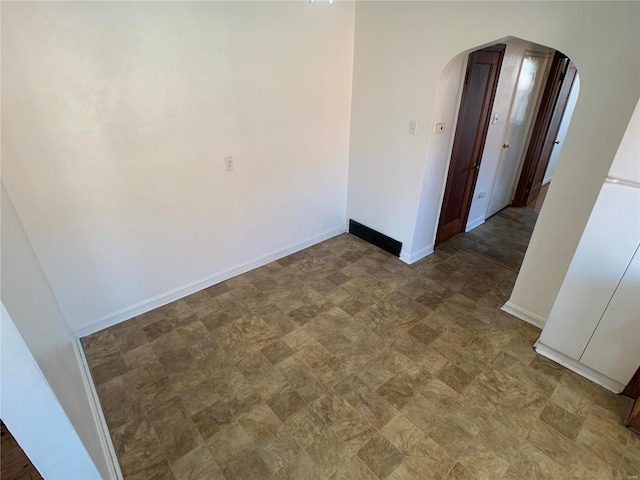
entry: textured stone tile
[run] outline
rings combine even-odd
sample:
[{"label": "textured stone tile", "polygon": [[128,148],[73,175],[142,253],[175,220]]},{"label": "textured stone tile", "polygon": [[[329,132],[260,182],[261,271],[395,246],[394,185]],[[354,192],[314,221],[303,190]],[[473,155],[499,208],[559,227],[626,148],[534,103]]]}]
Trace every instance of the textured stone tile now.
[{"label": "textured stone tile", "polygon": [[403,460],[402,454],[386,439],[382,435],[377,434],[358,451],[358,456],[367,467],[381,480],[387,478]]},{"label": "textured stone tile", "polygon": [[150,466],[144,467],[140,470],[125,477],[128,480],[174,480],[175,478],[167,461],[166,460],[162,460]]},{"label": "textured stone tile", "polygon": [[172,463],[203,443],[198,431],[190,418],[185,415],[180,413],[167,418],[160,419],[152,422],[156,434],[168,461]]},{"label": "textured stone tile", "polygon": [[402,415],[397,415],[380,430],[380,433],[399,451],[404,455],[408,454],[412,445],[425,434]]},{"label": "textured stone tile", "polygon": [[191,417],[203,439],[207,439],[223,429],[233,421],[233,415],[223,402],[218,402],[203,409]]},{"label": "textured stone tile", "polygon": [[437,419],[444,413],[436,406],[419,394],[414,395],[400,411],[401,414],[417,427],[425,433],[428,433],[435,423]]},{"label": "textured stone tile", "polygon": [[430,432],[428,436],[445,450],[449,456],[455,459],[459,457],[469,449],[473,442],[475,437],[449,417],[439,418]]},{"label": "textured stone tile", "polygon": [[218,465],[222,466],[226,464],[235,457],[243,454],[252,450],[254,446],[252,441],[242,427],[236,422],[232,422],[220,430],[209,438],[206,443]]},{"label": "textured stone tile", "polygon": [[157,358],[152,348],[147,344],[146,344],[130,350],[122,355],[123,360],[128,370],[133,370],[140,367],[156,364]]},{"label": "textured stone tile", "polygon": [[561,380],[564,373],[566,369],[557,363],[550,360],[540,355],[536,355],[536,356],[528,366],[546,375],[557,382]]},{"label": "textured stone tile", "polygon": [[621,472],[625,474],[629,477],[640,476],[640,448],[629,446],[625,452],[621,463],[619,468]]},{"label": "textured stone tile", "polygon": [[576,393],[563,385],[558,385],[550,398],[551,402],[569,412],[580,417],[586,417],[592,408],[591,402],[587,399]]},{"label": "textured stone tile", "polygon": [[438,337],[439,333],[435,330],[423,324],[420,324],[415,326],[408,331],[408,334],[412,336],[417,340],[425,345],[428,345],[434,341]]},{"label": "textured stone tile", "polygon": [[143,332],[138,328],[137,324],[133,323],[126,327],[113,330],[113,336],[117,346],[121,353],[123,354],[133,349],[141,346],[147,343],[147,339]]},{"label": "textured stone tile", "polygon": [[453,389],[437,378],[432,378],[427,381],[424,386],[423,386],[417,390],[428,400],[433,404],[440,408],[443,412],[452,407],[459,395],[457,391]]},{"label": "textured stone tile", "polygon": [[97,365],[90,370],[95,384],[98,386],[124,374],[128,371],[126,366],[120,354],[116,354],[111,358]]},{"label": "textured stone tile", "polygon": [[245,452],[233,458],[223,466],[222,471],[226,480],[244,480],[248,479],[257,480],[263,480],[267,479],[271,476],[271,472],[268,466],[254,449]]},{"label": "textured stone tile", "polygon": [[542,412],[540,416],[541,421],[551,427],[571,440],[576,440],[582,427],[584,420],[553,403],[549,403]]},{"label": "textured stone tile", "polygon": [[164,319],[150,324],[141,328],[141,330],[144,334],[149,342],[153,341],[162,336],[173,332],[173,325],[169,319]]},{"label": "textured stone tile", "polygon": [[208,336],[209,331],[201,321],[195,317],[192,321],[181,325],[176,328],[176,331],[185,342],[187,344],[195,343],[202,338]]},{"label": "textured stone tile", "polygon": [[170,466],[176,479],[195,480],[224,480],[224,476],[206,446],[201,445],[177,460]]},{"label": "textured stone tile", "polygon": [[279,471],[273,475],[272,480],[298,480],[302,479],[315,480],[324,480],[324,477],[320,469],[311,459],[306,452],[301,451]]},{"label": "textured stone tile", "polygon": [[[509,462],[497,454],[486,445],[478,444],[468,450],[458,458],[458,462],[471,474],[471,478],[483,479],[489,480],[499,478],[502,476],[509,466]],[[523,478],[532,478],[524,476]]]},{"label": "textured stone tile", "polygon": [[585,450],[552,428],[539,420],[531,430],[528,435],[527,440],[530,444],[559,464],[565,467],[569,470],[578,460]]},{"label": "textured stone tile", "polygon": [[132,475],[156,464],[163,461],[164,457],[156,436],[148,420],[143,419],[125,424],[112,431],[112,437],[121,468],[124,475]]},{"label": "textured stone tile", "polygon": [[271,435],[276,431],[281,424],[280,420],[266,404],[260,404],[255,406],[251,409],[238,417],[238,421],[249,436],[254,442],[258,442]]},{"label": "textured stone tile", "polygon": [[335,387],[335,390],[365,419],[378,428],[380,428],[396,415],[397,411],[380,396],[376,393],[357,376],[352,375],[343,382]]},{"label": "textured stone tile", "polygon": [[278,338],[268,345],[261,350],[262,353],[265,357],[272,365],[276,365],[281,361],[287,358],[294,353],[289,347],[288,345]]},{"label": "textured stone tile", "polygon": [[331,430],[347,449],[355,453],[376,434],[376,429],[366,420],[359,416],[354,416],[333,423]]},{"label": "textured stone tile", "polygon": [[120,353],[112,333],[108,330],[103,330],[82,339],[81,343],[82,343],[85,355],[91,368],[107,360]]},{"label": "textured stone tile", "polygon": [[186,409],[187,414],[193,415],[220,400],[219,396],[216,392],[214,387],[208,379],[194,386],[186,388],[177,393]]},{"label": "textured stone tile", "polygon": [[518,448],[521,442],[518,432],[510,430],[498,421],[490,417],[481,429],[470,448],[476,448],[481,445],[482,449],[487,448],[508,462],[512,460],[518,451]]},{"label": "textured stone tile", "polygon": [[260,457],[268,467],[271,472],[274,473],[281,469],[295,457],[301,449],[294,439],[289,435],[284,427],[280,426],[270,435],[256,442],[256,451]]},{"label": "textured stone tile", "polygon": [[319,415],[314,412],[311,407],[304,407],[291,415],[284,421],[284,427],[289,434],[301,447],[305,448],[316,440],[329,428]]},{"label": "textured stone tile", "polygon": [[364,463],[356,455],[347,460],[343,466],[331,477],[331,480],[379,480]]},{"label": "textured stone tile", "polygon": [[335,473],[338,469],[352,455],[350,451],[343,446],[341,441],[331,430],[327,430],[324,434],[320,436],[317,440],[305,449],[310,457],[321,470],[325,476],[329,477]]},{"label": "textured stone tile", "polygon": [[396,409],[401,409],[413,395],[414,393],[413,389],[405,382],[401,378],[395,377],[389,380],[381,386],[377,388],[376,392]]},{"label": "textured stone tile", "polygon": [[527,478],[534,478],[542,480],[553,480],[567,477],[567,473],[560,465],[531,445],[525,442],[518,454],[507,470],[503,477],[504,480],[511,480]]},{"label": "textured stone tile", "polygon": [[449,365],[438,374],[437,378],[454,390],[461,394],[467,386],[473,381],[473,377],[455,365]]},{"label": "textured stone tile", "polygon": [[287,418],[301,409],[307,406],[306,402],[300,396],[297,392],[290,387],[287,386],[270,397],[267,401],[267,403],[272,410],[283,423]]},{"label": "textured stone tile", "polygon": [[390,478],[397,479],[411,479],[415,478],[428,479],[441,479],[450,471],[456,461],[448,455],[445,450],[428,437],[422,436],[410,445],[410,449],[408,453]]},{"label": "textured stone tile", "polygon": [[322,395],[311,404],[311,409],[322,421],[328,425],[331,425],[336,422],[356,417],[357,413],[343,398],[331,390],[330,392]]}]

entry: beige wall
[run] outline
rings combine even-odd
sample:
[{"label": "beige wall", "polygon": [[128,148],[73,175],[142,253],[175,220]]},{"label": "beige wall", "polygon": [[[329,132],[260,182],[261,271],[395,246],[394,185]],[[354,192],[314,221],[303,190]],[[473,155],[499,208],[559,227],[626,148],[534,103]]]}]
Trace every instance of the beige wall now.
[{"label": "beige wall", "polygon": [[[635,2],[363,2],[356,5],[356,16],[348,202],[347,215],[401,241],[405,258],[415,257],[414,253],[428,250],[434,239],[448,155],[429,155],[434,142],[433,125],[440,120],[434,117],[438,79],[446,64],[461,52],[511,36],[560,50],[574,60],[581,76],[581,92],[555,175],[511,299],[518,307],[543,319],[547,317],[586,222],[629,120],[640,90],[638,46],[640,4]],[[416,136],[408,135],[409,120],[418,120],[421,126]]]},{"label": "beige wall", "polygon": [[[344,231],[351,94],[354,12],[353,3],[244,2],[2,2],[2,136],[3,179],[70,326],[75,332],[86,333],[125,319],[300,248]],[[231,154],[235,159],[235,171],[226,173],[223,159]]]}]

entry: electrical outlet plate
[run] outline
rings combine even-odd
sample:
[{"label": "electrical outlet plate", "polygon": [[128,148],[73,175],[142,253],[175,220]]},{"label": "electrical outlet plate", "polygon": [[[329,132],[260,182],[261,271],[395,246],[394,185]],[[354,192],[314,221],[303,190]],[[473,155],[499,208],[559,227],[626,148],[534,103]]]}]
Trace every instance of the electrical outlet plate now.
[{"label": "electrical outlet plate", "polygon": [[234,169],[234,161],[233,157],[229,156],[230,157],[225,157],[225,161],[226,171],[233,171]]}]

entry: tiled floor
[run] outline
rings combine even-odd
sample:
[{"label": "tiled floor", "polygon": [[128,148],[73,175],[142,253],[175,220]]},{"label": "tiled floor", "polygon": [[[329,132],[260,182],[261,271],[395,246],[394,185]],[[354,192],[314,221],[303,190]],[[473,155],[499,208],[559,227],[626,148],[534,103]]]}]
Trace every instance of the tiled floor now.
[{"label": "tiled floor", "polygon": [[[500,311],[517,274],[505,265],[515,258],[499,244],[516,253],[510,239],[487,234],[499,243],[479,254],[463,250],[464,239],[451,241],[411,267],[355,237],[345,234],[96,334],[83,341],[125,478],[130,479],[364,480],[403,479],[625,479],[640,474],[640,440],[621,425],[631,402],[608,392],[536,354],[532,346],[540,331]],[[486,229],[517,237],[527,229],[510,208],[474,231],[481,240]]]},{"label": "tiled floor", "polygon": [[508,207],[490,218],[483,224],[467,233],[453,237],[447,243],[447,247],[455,247],[473,252],[495,261],[513,270],[519,270],[531,237],[538,215],[535,211],[529,209]]}]

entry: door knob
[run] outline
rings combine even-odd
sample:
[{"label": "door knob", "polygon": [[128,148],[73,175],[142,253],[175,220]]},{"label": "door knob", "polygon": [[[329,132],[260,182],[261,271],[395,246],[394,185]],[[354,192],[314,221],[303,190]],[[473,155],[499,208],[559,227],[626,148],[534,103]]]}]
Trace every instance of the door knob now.
[{"label": "door knob", "polygon": [[511,147],[510,143],[505,142],[503,145],[503,148],[506,149],[511,148]]},{"label": "door knob", "polygon": [[561,143],[560,142],[559,140],[555,140],[554,143],[555,144],[557,145]]}]

